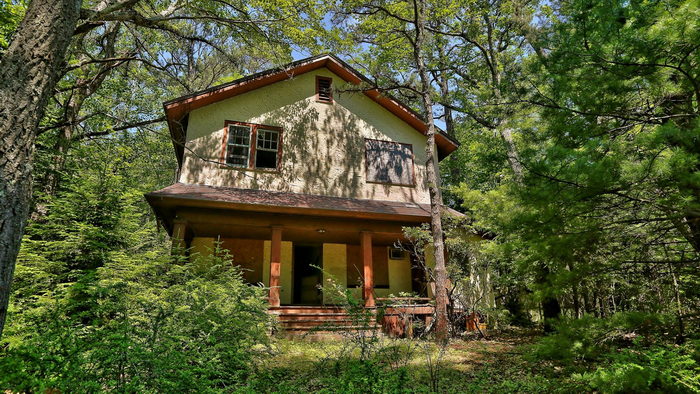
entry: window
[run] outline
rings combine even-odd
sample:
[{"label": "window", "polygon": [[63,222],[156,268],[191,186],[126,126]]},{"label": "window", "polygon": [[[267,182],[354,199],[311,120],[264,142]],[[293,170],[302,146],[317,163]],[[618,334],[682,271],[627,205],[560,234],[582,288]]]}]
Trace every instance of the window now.
[{"label": "window", "polygon": [[228,137],[226,157],[226,164],[238,167],[247,167],[249,161],[250,141],[251,127],[249,126],[230,125],[228,129]]},{"label": "window", "polygon": [[389,259],[392,260],[403,260],[405,257],[405,253],[403,249],[394,247],[390,247],[389,250]]},{"label": "window", "polygon": [[365,139],[367,182],[409,186],[415,185],[414,176],[414,167],[412,145],[396,142]]},{"label": "window", "polygon": [[317,76],[316,79],[316,98],[318,102],[333,103],[332,90],[332,78]]},{"label": "window", "polygon": [[279,132],[276,130],[271,130],[260,128],[257,129],[257,140],[256,151],[255,168],[277,169],[277,160],[279,137]]},{"label": "window", "polygon": [[248,168],[270,170],[277,170],[281,155],[281,135],[282,131],[279,127],[268,126],[238,122],[226,121],[226,130],[224,138],[225,144],[222,154],[222,160],[223,164],[234,167]]}]

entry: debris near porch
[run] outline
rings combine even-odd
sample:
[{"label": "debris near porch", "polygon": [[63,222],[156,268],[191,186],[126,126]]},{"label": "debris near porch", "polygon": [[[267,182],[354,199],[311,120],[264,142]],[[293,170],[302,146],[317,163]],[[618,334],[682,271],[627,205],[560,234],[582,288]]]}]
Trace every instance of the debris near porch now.
[{"label": "debris near porch", "polygon": [[378,298],[377,301],[384,305],[385,308],[382,320],[382,328],[383,332],[392,337],[403,337],[412,338],[422,332],[432,324],[435,308],[431,303],[432,299],[423,297],[392,297],[390,298]]}]

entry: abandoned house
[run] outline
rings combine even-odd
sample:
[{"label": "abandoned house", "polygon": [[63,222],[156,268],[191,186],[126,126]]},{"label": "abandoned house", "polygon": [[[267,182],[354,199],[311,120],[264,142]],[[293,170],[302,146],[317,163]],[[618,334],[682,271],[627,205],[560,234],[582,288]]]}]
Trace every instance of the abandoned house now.
[{"label": "abandoned house", "polygon": [[[165,102],[164,106],[179,166],[177,183],[146,195],[146,199],[175,243],[194,258],[212,253],[217,242],[230,251],[235,263],[243,268],[246,281],[268,285],[270,308],[289,329],[303,329],[338,314],[327,294],[320,291],[320,285],[331,278],[339,285],[356,290],[370,308],[391,294],[410,293],[430,298],[430,286],[410,255],[393,246],[404,239],[402,227],[430,223],[429,202],[425,165],[426,125],[412,109],[375,89],[363,90],[366,78],[336,56],[322,54]],[[440,131],[435,137],[437,159],[442,160],[459,147],[457,142]]]}]

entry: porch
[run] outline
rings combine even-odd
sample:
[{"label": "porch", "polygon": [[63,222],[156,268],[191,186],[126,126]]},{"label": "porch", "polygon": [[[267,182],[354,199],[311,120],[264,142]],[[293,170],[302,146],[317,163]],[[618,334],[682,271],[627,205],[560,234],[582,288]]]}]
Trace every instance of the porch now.
[{"label": "porch", "polygon": [[[312,320],[344,320],[343,311],[334,311],[333,292],[320,290],[332,285],[337,289],[348,289],[369,308],[377,308],[377,301],[407,292],[428,299],[432,294],[424,271],[416,266],[409,253],[394,247],[397,243],[405,242],[402,227],[419,225],[430,220],[427,205],[392,201],[360,200],[334,197],[193,185],[176,184],[167,188],[147,195],[147,199],[171,236],[175,247],[188,251],[193,262],[212,253],[217,244],[230,251],[234,263],[242,267],[244,278],[251,284],[261,283],[269,288],[270,311],[290,317],[289,328],[301,328],[299,323],[313,326]],[[426,314],[427,308],[415,311]]]}]

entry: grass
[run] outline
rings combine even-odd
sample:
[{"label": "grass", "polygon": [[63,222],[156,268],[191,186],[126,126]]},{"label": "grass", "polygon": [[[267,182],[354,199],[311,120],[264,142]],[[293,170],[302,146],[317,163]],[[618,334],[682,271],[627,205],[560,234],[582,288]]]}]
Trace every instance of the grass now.
[{"label": "grass", "polygon": [[559,392],[582,391],[576,381],[571,380],[571,371],[550,362],[534,360],[527,356],[529,346],[537,337],[533,332],[520,331],[499,334],[486,340],[454,340],[442,351],[434,343],[427,341],[383,338],[372,349],[370,358],[359,360],[359,351],[346,339],[332,338],[310,340],[305,338],[285,339],[275,339],[272,346],[272,356],[257,366],[257,371],[246,386],[241,388],[241,392],[355,392],[359,393],[374,392],[442,392],[446,393]]}]

